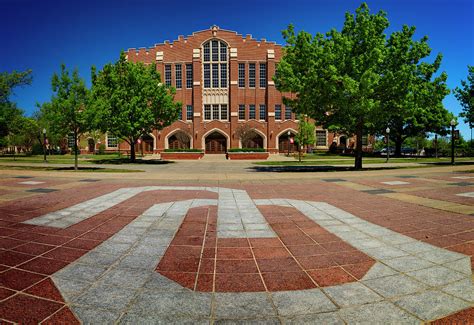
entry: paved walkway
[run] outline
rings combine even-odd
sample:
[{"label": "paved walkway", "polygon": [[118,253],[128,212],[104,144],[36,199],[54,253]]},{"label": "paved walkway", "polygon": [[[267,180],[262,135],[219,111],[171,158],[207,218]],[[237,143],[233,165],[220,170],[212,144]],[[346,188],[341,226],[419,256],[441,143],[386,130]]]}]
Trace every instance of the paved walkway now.
[{"label": "paved walkway", "polygon": [[[173,179],[165,171],[117,175],[109,174],[1,171],[0,179],[0,321],[31,323],[173,323],[252,322],[267,323],[367,323],[474,322],[474,294],[471,257],[474,253],[474,174],[466,173],[468,166],[377,171],[325,173],[282,173],[250,172],[243,165],[224,162],[214,164],[214,175],[199,173],[210,168],[207,162],[195,163],[197,175],[185,169]],[[235,170],[240,179],[228,177],[227,170]],[[191,167],[191,162],[179,165]]]}]

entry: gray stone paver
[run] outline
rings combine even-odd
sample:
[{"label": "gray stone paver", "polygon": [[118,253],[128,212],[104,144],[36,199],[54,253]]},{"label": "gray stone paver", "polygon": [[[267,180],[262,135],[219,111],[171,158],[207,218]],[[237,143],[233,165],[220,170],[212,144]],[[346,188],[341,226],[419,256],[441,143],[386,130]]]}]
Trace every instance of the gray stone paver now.
[{"label": "gray stone paver", "polygon": [[472,304],[474,304],[474,289],[472,285],[472,279],[468,278],[463,279],[463,280],[452,283],[441,288],[442,291],[461,299],[465,300],[471,303]]},{"label": "gray stone paver", "polygon": [[271,301],[266,293],[215,293],[214,314],[217,319],[240,319],[264,317],[272,316],[276,317],[277,315]]},{"label": "gray stone paver", "polygon": [[432,290],[403,297],[394,301],[394,303],[420,318],[424,320],[434,320],[453,313],[453,310],[461,310],[470,307],[470,304],[464,301],[439,291]]},{"label": "gray stone paver", "polygon": [[390,276],[369,280],[363,281],[364,284],[376,292],[384,297],[389,298],[418,292],[427,287],[427,286],[410,278],[406,276],[401,274]]},{"label": "gray stone paver", "polygon": [[[219,200],[196,199],[156,204],[108,240],[52,276],[53,280],[67,301],[73,301],[72,307],[77,316],[86,323],[103,312],[103,322],[116,321],[119,317],[121,323],[196,323],[214,321],[218,323],[231,323],[245,320],[250,323],[301,322],[319,321],[329,323],[339,323],[341,318],[350,323],[363,322],[368,319],[378,322],[391,323],[398,319],[404,323],[411,323],[417,319],[391,303],[388,299],[396,299],[397,305],[422,318],[434,315],[447,315],[462,309],[472,297],[472,291],[462,290],[463,285],[473,288],[467,277],[471,275],[470,265],[465,255],[455,253],[420,242],[364,220],[326,203],[283,199],[251,200],[244,191],[216,188],[151,186],[142,188],[134,188],[134,194],[146,190],[208,190],[219,193]],[[258,211],[257,205],[280,205],[294,207],[327,230],[378,261],[367,273],[363,281],[320,289],[266,293],[197,293],[184,288],[154,271],[190,207],[217,205],[228,215],[218,215],[218,232],[220,237],[276,237]],[[71,221],[70,216],[80,212],[80,217],[75,217],[76,223],[88,218],[84,210],[92,209],[94,214],[102,208],[99,200],[94,199],[53,214],[35,218],[39,222],[45,222],[51,226]],[[442,296],[431,299],[432,307],[420,301],[435,293]],[[110,200],[123,201],[126,191],[119,191],[115,198],[111,195]],[[443,286],[441,291],[429,291],[427,285]],[[106,295],[107,299],[94,303],[100,295]],[[456,281],[466,277],[466,282]],[[223,193],[228,196],[221,199]]]},{"label": "gray stone paver", "polygon": [[343,308],[339,311],[340,316],[342,317],[347,324],[391,324],[420,324],[420,320],[399,308],[390,303],[391,302],[378,302],[357,307]]},{"label": "gray stone paver", "polygon": [[272,293],[272,299],[280,315],[285,316],[292,316],[306,314],[311,314],[338,310],[336,306],[320,289],[310,289],[312,290],[294,291],[285,291]]},{"label": "gray stone paver", "polygon": [[322,290],[330,296],[333,301],[338,305],[342,307],[346,307],[379,301],[384,299],[379,295],[362,284],[358,282],[354,282],[330,287],[323,288]]},{"label": "gray stone paver", "polygon": [[329,313],[324,313],[308,315],[297,316],[290,318],[284,318],[282,323],[289,325],[296,325],[305,324],[309,325],[316,324],[339,325],[345,324],[340,317],[337,312],[327,312]]}]

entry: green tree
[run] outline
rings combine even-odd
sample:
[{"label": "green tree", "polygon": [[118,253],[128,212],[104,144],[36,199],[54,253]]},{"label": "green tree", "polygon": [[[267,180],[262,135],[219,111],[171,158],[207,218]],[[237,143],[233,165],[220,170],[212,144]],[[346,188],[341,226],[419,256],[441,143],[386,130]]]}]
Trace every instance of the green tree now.
[{"label": "green tree", "polygon": [[432,64],[424,60],[430,55],[431,49],[427,43],[428,39],[425,35],[420,41],[413,40],[416,28],[404,25],[402,30],[392,33],[387,41],[384,59],[381,63],[381,77],[378,93],[382,110],[388,117],[381,119],[382,124],[377,129],[384,130],[388,125],[391,130],[391,136],[395,143],[395,155],[400,155],[402,145],[406,138],[411,137],[422,136],[429,132],[442,133],[449,126],[450,116],[448,112],[442,105],[442,101],[449,92],[446,84],[447,76],[444,72],[434,78],[440,66],[442,57],[439,53]]},{"label": "green tree", "polygon": [[20,150],[27,152],[31,152],[34,142],[38,140],[39,134],[40,136],[38,122],[34,118],[28,117],[20,117],[17,121],[15,128],[10,136],[11,138],[11,144],[12,144],[20,148]]},{"label": "green tree", "polygon": [[315,133],[315,127],[314,123],[309,122],[305,116],[300,116],[298,126],[298,132],[295,137],[295,140],[298,146],[299,157],[299,161],[301,161],[301,150],[309,145],[314,145],[316,140]]},{"label": "green tree", "polygon": [[460,116],[464,118],[464,121],[470,125],[468,126],[472,129],[474,125],[474,66],[468,66],[468,74],[467,81],[463,80],[462,79],[461,83],[462,88],[458,87],[453,91],[456,97],[462,106],[462,111]]},{"label": "green tree", "polygon": [[95,112],[95,124],[104,132],[109,132],[129,143],[131,150],[131,161],[135,161],[135,144],[139,138],[155,129],[161,129],[169,125],[178,118],[178,112],[181,108],[181,103],[173,102],[174,89],[167,87],[161,83],[161,79],[155,65],[146,66],[141,63],[128,62],[123,51],[115,64],[107,64],[98,74],[93,67],[92,74],[93,85],[92,89]]},{"label": "green tree", "polygon": [[18,108],[16,104],[10,100],[12,94],[15,87],[31,84],[32,80],[31,69],[23,72],[12,71],[11,73],[5,72],[0,73],[0,147],[5,147],[8,143],[8,135],[10,135],[16,124],[20,123],[23,114],[22,110]]},{"label": "green tree", "polygon": [[88,107],[89,99],[89,91],[85,84],[84,80],[80,78],[77,68],[71,73],[67,70],[65,65],[62,63],[59,75],[54,73],[51,81],[53,93],[50,102],[43,103],[40,109],[43,116],[43,120],[48,121],[48,125],[47,130],[51,133],[58,135],[64,138],[71,134],[74,136],[74,147],[73,149],[75,158],[74,169],[78,170],[78,149],[77,145],[79,136],[90,129],[90,125],[88,119],[88,115],[91,109]]},{"label": "green tree", "polygon": [[380,65],[384,57],[386,38],[384,32],[389,23],[385,13],[381,11],[375,15],[370,13],[368,6],[364,3],[356,11],[355,15],[346,12],[344,25],[341,31],[333,29],[325,35],[319,34],[313,37],[304,31],[296,35],[292,24],[283,32],[283,36],[286,41],[285,53],[277,68],[277,72],[274,79],[278,89],[283,92],[291,92],[297,94],[295,99],[286,98],[285,102],[293,106],[296,112],[306,114],[327,128],[337,129],[346,133],[356,135],[355,169],[362,169],[362,136],[372,131],[381,114],[380,105],[376,91],[380,81]]}]

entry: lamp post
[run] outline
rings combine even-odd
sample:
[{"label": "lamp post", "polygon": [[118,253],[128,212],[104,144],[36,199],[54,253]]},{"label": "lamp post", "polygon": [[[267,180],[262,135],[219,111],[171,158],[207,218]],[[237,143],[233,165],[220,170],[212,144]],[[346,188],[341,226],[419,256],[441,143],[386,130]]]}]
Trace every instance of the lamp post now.
[{"label": "lamp post", "polygon": [[44,127],[42,131],[43,135],[43,150],[44,158],[44,162],[47,162],[46,157],[46,130]]},{"label": "lamp post", "polygon": [[386,145],[387,153],[386,163],[390,162],[389,161],[390,154],[389,145],[389,137],[390,129],[388,126],[385,131],[386,131],[386,143],[387,141]]},{"label": "lamp post", "polygon": [[287,156],[289,157],[290,153],[290,138],[291,132],[289,131],[287,132],[288,138],[288,143],[287,141],[288,145],[288,152]]},{"label": "lamp post", "polygon": [[453,119],[450,121],[451,129],[451,164],[453,165],[455,164],[455,160],[454,156],[455,152],[455,138],[454,133],[455,135],[455,129],[456,121],[457,120]]}]

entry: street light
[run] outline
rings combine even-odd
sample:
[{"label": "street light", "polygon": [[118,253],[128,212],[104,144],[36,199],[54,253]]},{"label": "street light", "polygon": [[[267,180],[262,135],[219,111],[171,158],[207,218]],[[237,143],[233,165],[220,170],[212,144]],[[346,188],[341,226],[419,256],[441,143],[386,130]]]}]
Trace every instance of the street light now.
[{"label": "street light", "polygon": [[454,156],[455,152],[455,139],[454,135],[455,131],[456,121],[454,118],[450,121],[451,129],[451,164],[453,165],[455,164],[455,160]]},{"label": "street light", "polygon": [[42,131],[43,135],[43,150],[44,158],[44,162],[47,162],[46,157],[46,130],[44,127]]},{"label": "street light", "polygon": [[290,138],[291,132],[289,131],[287,132],[288,138],[288,152],[287,156],[289,157],[290,153]]},{"label": "street light", "polygon": [[386,163],[390,162],[389,161],[390,154],[389,145],[389,137],[390,129],[388,126],[385,131],[386,131],[386,140],[387,144],[386,142],[387,156]]}]

